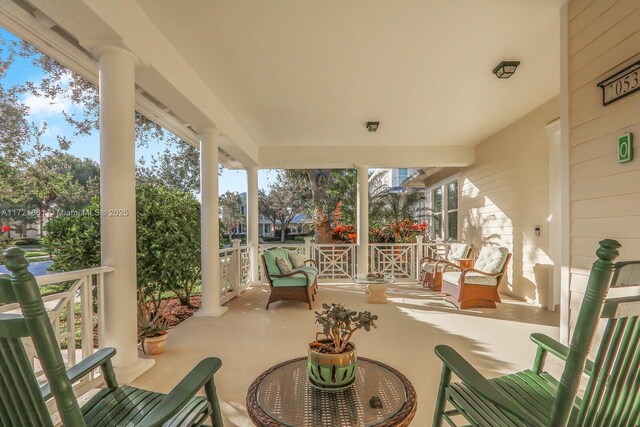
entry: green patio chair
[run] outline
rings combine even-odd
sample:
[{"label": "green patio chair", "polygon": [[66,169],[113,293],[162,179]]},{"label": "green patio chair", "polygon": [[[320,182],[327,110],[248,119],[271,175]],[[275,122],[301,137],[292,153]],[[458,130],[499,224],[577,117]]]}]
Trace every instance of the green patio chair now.
[{"label": "green patio chair", "polygon": [[[471,426],[524,426],[636,427],[640,425],[640,301],[640,261],[613,263],[618,254],[619,242],[612,240],[602,240],[597,252],[598,260],[593,264],[584,298],[569,348],[545,335],[534,333],[530,338],[539,346],[532,369],[488,380],[452,348],[442,345],[436,347],[435,352],[444,363],[437,399],[433,426],[441,426],[444,420],[455,427],[455,416],[462,415]],[[560,381],[544,370],[545,358],[549,353],[563,360],[565,365]],[[593,361],[587,358],[600,318],[608,319],[599,348]],[[617,296],[605,300],[611,284],[611,288],[632,287],[636,289],[622,289],[624,295],[634,291],[634,296]],[[589,377],[584,392],[578,395],[582,373]],[[461,382],[450,382],[453,373]],[[446,410],[447,401],[454,409]]]},{"label": "green patio chair", "polygon": [[[220,359],[212,357],[203,360],[167,395],[125,386],[118,386],[111,362],[115,349],[103,348],[66,371],[56,338],[35,279],[27,269],[29,264],[20,248],[11,248],[5,251],[6,265],[13,275],[0,275],[0,304],[16,303],[20,305],[22,314],[0,314],[0,427],[25,427],[54,426],[45,402],[53,397],[63,425],[71,427],[94,426],[201,426],[209,417],[215,427],[222,426],[222,421],[213,376],[221,365]],[[72,384],[99,368],[107,385],[81,407],[73,393]],[[43,386],[39,385],[21,340],[27,337],[31,338],[48,383]],[[196,392],[204,387],[207,397],[196,396]]]}]

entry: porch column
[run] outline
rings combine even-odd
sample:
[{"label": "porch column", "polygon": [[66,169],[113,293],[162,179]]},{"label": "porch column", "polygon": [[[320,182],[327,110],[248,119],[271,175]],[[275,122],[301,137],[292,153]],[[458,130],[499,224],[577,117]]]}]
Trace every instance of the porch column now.
[{"label": "porch column", "polygon": [[113,272],[105,275],[101,306],[103,311],[99,334],[101,346],[115,347],[117,352],[113,359],[119,380],[125,383],[130,382],[155,364],[152,359],[139,359],[137,347],[136,199],[135,192],[135,132],[134,128],[135,106],[135,75],[136,57],[124,49],[109,45],[101,45],[92,49],[99,61],[100,141],[100,184],[101,264],[116,268]]},{"label": "porch column", "polygon": [[254,284],[259,282],[259,274],[258,265],[259,259],[258,255],[259,239],[259,222],[258,199],[258,168],[254,166],[246,167],[247,179],[247,209],[246,213],[247,233],[247,243],[249,251],[250,263],[250,282]]},{"label": "porch column", "polygon": [[357,244],[357,274],[364,274],[368,273],[369,267],[369,203],[368,178],[368,166],[357,166]]},{"label": "porch column", "polygon": [[223,136],[216,128],[205,128],[200,131],[200,182],[201,204],[201,272],[202,291],[201,308],[197,311],[197,316],[218,317],[227,312],[227,308],[220,305],[220,268],[219,245],[219,216],[218,183],[218,153],[219,139]]}]

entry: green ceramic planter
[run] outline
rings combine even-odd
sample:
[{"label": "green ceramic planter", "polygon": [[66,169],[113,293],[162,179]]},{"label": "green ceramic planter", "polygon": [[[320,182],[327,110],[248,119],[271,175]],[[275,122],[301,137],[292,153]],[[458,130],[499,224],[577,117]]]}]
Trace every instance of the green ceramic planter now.
[{"label": "green ceramic planter", "polygon": [[309,380],[312,385],[317,388],[330,391],[335,390],[342,390],[352,385],[355,380],[356,373],[357,357],[355,346],[350,342],[351,349],[341,354],[328,354],[320,353],[309,348],[308,357],[308,364]]}]

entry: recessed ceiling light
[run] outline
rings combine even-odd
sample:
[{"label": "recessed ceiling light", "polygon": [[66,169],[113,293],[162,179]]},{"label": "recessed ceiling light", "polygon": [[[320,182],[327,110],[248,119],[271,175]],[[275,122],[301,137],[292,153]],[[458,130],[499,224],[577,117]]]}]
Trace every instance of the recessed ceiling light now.
[{"label": "recessed ceiling light", "polygon": [[366,127],[367,128],[369,132],[376,132],[380,124],[380,122],[367,122]]},{"label": "recessed ceiling light", "polygon": [[512,76],[515,72],[517,68],[520,64],[520,61],[501,61],[493,70],[493,74],[495,74],[498,78],[502,79],[506,79]]}]

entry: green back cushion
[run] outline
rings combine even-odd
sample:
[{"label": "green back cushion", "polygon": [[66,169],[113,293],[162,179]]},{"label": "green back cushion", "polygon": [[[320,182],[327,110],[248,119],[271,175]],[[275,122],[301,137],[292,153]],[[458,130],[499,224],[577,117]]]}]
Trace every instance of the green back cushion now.
[{"label": "green back cushion", "polygon": [[289,260],[288,253],[289,252],[285,249],[276,248],[265,251],[263,255],[264,257],[267,270],[270,275],[277,275],[281,274],[281,272],[277,265],[276,260],[278,257]]}]

